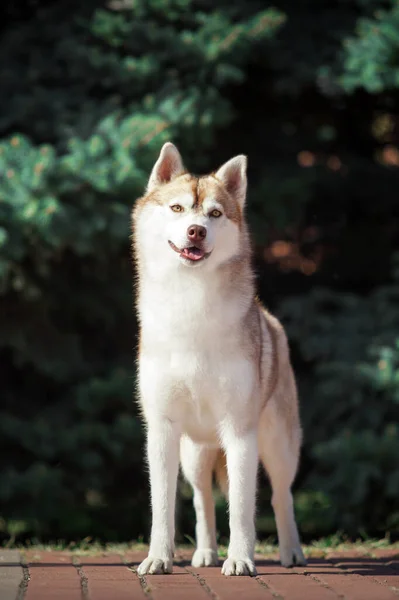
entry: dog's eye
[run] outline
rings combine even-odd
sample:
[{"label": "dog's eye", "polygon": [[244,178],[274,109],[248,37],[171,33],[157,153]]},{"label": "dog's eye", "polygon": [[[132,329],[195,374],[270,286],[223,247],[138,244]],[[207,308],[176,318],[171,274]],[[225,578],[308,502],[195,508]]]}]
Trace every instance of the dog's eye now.
[{"label": "dog's eye", "polygon": [[173,205],[170,207],[172,211],[179,213],[177,212],[183,212],[184,209],[183,208],[181,205],[175,204],[177,205]]},{"label": "dog's eye", "polygon": [[220,217],[222,215],[221,211],[220,211],[216,209],[215,209],[211,211],[210,216],[216,218]]}]

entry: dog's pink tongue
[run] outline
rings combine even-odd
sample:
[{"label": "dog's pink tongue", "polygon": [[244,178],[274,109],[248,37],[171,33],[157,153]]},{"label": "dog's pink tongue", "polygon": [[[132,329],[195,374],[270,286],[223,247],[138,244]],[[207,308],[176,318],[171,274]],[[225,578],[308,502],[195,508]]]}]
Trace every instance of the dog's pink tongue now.
[{"label": "dog's pink tongue", "polygon": [[184,248],[182,252],[182,255],[186,258],[190,259],[191,260],[200,260],[204,255],[205,254],[203,250],[199,248],[193,247],[189,247],[191,248]]}]

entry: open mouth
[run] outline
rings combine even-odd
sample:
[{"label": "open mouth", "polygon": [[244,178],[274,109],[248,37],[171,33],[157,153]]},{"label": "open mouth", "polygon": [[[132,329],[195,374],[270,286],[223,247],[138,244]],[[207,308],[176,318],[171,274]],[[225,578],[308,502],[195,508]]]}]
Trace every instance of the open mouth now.
[{"label": "open mouth", "polygon": [[174,244],[169,240],[168,242],[172,249],[180,255],[180,256],[188,261],[197,262],[203,259],[208,258],[211,252],[206,253],[203,248],[195,246],[191,246],[180,249]]}]

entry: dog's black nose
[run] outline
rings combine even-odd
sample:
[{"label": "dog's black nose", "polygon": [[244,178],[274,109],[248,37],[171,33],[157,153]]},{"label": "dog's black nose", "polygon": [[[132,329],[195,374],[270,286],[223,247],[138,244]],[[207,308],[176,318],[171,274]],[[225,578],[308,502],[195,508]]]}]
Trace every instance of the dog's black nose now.
[{"label": "dog's black nose", "polygon": [[205,239],[207,232],[206,228],[202,226],[196,225],[192,225],[188,227],[187,234],[187,236],[191,242],[199,242]]}]

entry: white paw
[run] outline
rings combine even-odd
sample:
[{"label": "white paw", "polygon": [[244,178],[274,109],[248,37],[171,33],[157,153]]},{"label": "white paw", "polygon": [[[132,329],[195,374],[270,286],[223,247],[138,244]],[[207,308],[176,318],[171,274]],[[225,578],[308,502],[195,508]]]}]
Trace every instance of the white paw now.
[{"label": "white paw", "polygon": [[161,574],[172,573],[173,569],[173,558],[168,558],[164,559],[148,556],[139,566],[137,569],[137,572],[140,576],[148,574]]},{"label": "white paw", "polygon": [[237,559],[229,558],[225,560],[222,569],[222,574],[229,576],[256,576],[256,570],[255,565],[253,561],[247,558],[241,559]]},{"label": "white paw", "polygon": [[282,566],[287,567],[291,567],[297,565],[306,565],[307,563],[300,546],[297,546],[293,548],[289,547],[290,548],[280,548],[280,559]]},{"label": "white paw", "polygon": [[197,568],[202,567],[215,566],[218,564],[218,560],[217,551],[210,549],[197,549],[194,553],[191,563],[193,567]]}]

